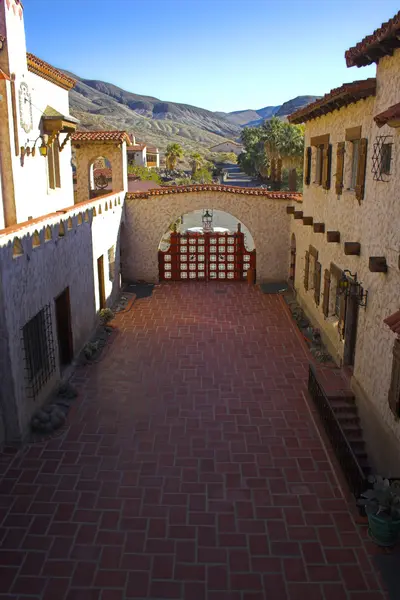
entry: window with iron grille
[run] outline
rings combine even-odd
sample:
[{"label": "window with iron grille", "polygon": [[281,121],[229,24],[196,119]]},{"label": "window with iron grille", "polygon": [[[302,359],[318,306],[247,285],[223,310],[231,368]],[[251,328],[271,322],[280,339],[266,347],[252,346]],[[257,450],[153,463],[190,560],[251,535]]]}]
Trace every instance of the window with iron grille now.
[{"label": "window with iron grille", "polygon": [[392,150],[393,140],[393,136],[389,135],[384,136],[377,136],[373,147],[372,168],[373,179],[377,181],[389,181],[391,173]]},{"label": "window with iron grille", "polygon": [[46,305],[29,321],[25,325],[22,329],[22,337],[24,352],[27,386],[31,397],[36,398],[40,390],[49,379],[56,366],[53,340],[51,314],[50,305]]}]

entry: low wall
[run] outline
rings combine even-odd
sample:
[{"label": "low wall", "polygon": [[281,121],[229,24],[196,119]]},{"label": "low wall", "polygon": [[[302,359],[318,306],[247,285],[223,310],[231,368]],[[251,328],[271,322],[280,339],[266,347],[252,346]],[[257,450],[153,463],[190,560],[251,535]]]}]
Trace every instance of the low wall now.
[{"label": "low wall", "polygon": [[[119,235],[122,217],[124,194],[120,193],[106,196],[7,229],[0,232],[0,346],[1,409],[5,439],[10,440],[23,436],[33,412],[40,406],[61,377],[55,311],[55,300],[68,286],[70,301],[72,340],[74,357],[80,352],[94,328],[99,307],[99,285],[97,267],[97,259],[103,254],[105,268],[104,287],[108,305],[113,302],[119,289]],[[51,324],[51,334],[54,344],[55,369],[34,400],[29,394],[22,327],[48,304]],[[112,282],[108,275],[108,251],[112,246],[115,251],[115,275]]]}]

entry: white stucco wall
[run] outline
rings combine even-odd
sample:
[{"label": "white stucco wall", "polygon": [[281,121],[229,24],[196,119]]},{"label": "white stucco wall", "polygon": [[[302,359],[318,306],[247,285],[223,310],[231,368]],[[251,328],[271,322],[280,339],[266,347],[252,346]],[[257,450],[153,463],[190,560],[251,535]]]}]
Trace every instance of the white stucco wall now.
[{"label": "white stucco wall", "polygon": [[171,223],[175,222],[178,217],[194,210],[209,208],[226,212],[245,224],[252,236],[255,244],[257,282],[287,279],[287,262],[290,222],[285,209],[291,200],[240,194],[225,191],[201,191],[199,192],[183,192],[140,198],[128,193],[126,201],[126,224],[122,250],[123,276],[126,280],[143,279],[150,282],[157,282],[159,277],[157,252],[160,241]]},{"label": "white stucco wall", "polygon": [[[110,194],[95,201],[76,206],[62,214],[49,215],[35,223],[30,223],[0,236],[0,338],[0,349],[2,353],[0,364],[0,377],[2,389],[6,391],[8,404],[6,408],[9,413],[16,405],[16,415],[14,420],[8,415],[8,431],[14,436],[24,436],[33,412],[43,403],[54,386],[60,379],[54,299],[68,286],[70,292],[72,332],[74,356],[79,353],[91,334],[96,321],[96,313],[99,308],[99,286],[97,268],[97,258],[104,255],[104,279],[107,304],[112,305],[118,293],[120,280],[119,275],[119,235],[123,210],[123,195]],[[56,368],[47,384],[43,387],[35,401],[27,396],[24,355],[21,328],[47,304],[50,303]],[[115,246],[115,277],[113,283],[108,278],[108,249]],[[21,242],[24,254],[13,259],[13,242],[16,235]],[[33,247],[33,235],[36,230],[40,234],[40,247]],[[59,237],[60,221],[64,226],[65,236]],[[51,239],[46,240],[46,232],[51,231]]]},{"label": "white stucco wall", "polygon": [[243,151],[242,147],[227,141],[228,142],[223,142],[215,146],[210,148],[210,151],[215,152],[233,152],[238,155]]},{"label": "white stucco wall", "polygon": [[[3,96],[0,106],[0,147],[3,163],[3,200],[9,204],[15,203],[16,218],[4,223],[6,226],[58,210],[73,204],[72,172],[71,163],[71,146],[68,142],[60,154],[60,169],[61,187],[54,190],[50,189],[48,184],[47,159],[41,156],[38,149],[41,140],[36,144],[36,156],[26,156],[21,162],[21,154],[15,155],[14,124],[11,97],[11,83],[3,81],[0,92]],[[32,148],[40,132],[40,123],[43,112],[48,105],[65,115],[69,114],[68,91],[28,71],[27,65],[24,21],[19,16],[20,5],[16,5],[12,0],[8,10],[6,2],[0,2],[0,29],[7,38],[7,51],[0,52],[0,67],[8,74],[15,73],[16,108],[19,148],[26,146]],[[21,124],[21,106],[19,94],[21,84],[27,84],[31,99],[32,129],[26,133]],[[64,139],[66,134],[60,134],[60,145]],[[14,15],[13,5],[18,7]],[[4,222],[4,210],[0,210]]]},{"label": "white stucco wall", "polygon": [[[327,243],[325,234],[312,233],[314,228],[302,225],[302,221],[291,219],[291,230],[295,233],[297,242],[296,285],[298,296],[308,314],[321,329],[330,350],[338,361],[342,359],[344,344],[339,338],[336,318],[331,316],[326,320],[322,312],[323,273],[332,261],[341,269],[348,269],[356,273],[368,295],[368,307],[359,311],[355,360],[352,384],[358,398],[374,461],[389,470],[388,462],[400,448],[400,424],[388,407],[388,396],[392,365],[392,352],[395,336],[382,320],[400,308],[400,214],[398,200],[398,189],[400,178],[400,136],[398,130],[386,126],[379,129],[373,120],[374,116],[400,100],[400,50],[391,57],[387,57],[380,62],[378,68],[377,95],[306,123],[305,147],[309,145],[310,137],[329,133],[332,146],[332,182],[329,192],[314,184],[304,186],[303,205],[303,216],[312,216],[315,222],[325,223],[325,231],[340,231],[341,239],[339,244]],[[351,166],[351,142],[346,142],[344,192],[338,197],[335,192],[336,154],[337,142],[345,141],[345,129],[362,125],[362,137],[368,137],[368,148],[364,199],[359,204],[353,192],[347,190]],[[372,171],[372,158],[376,136],[393,135],[391,173],[389,182],[374,181]],[[305,291],[303,285],[305,253],[311,243],[319,252],[318,260],[322,265],[321,300],[319,307],[315,306],[313,290]],[[369,272],[370,256],[385,256],[388,266],[388,274]],[[345,241],[361,243],[361,256],[346,256],[343,250]],[[311,182],[315,172],[315,149],[313,149]],[[332,279],[331,294],[335,293]]]}]

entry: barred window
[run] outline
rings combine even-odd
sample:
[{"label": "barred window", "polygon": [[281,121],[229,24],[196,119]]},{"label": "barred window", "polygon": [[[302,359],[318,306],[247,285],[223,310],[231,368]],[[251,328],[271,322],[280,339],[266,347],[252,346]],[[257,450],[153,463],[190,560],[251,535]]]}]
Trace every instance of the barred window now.
[{"label": "barred window", "polygon": [[36,398],[40,390],[49,379],[56,366],[53,341],[50,305],[46,305],[43,309],[36,314],[33,318],[28,321],[22,329],[22,335],[24,351],[27,386],[32,397]]}]

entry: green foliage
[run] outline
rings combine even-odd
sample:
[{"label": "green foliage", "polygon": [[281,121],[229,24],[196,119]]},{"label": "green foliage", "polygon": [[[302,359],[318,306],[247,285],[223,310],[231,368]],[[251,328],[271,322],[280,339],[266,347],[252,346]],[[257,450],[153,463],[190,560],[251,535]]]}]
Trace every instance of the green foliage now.
[{"label": "green foliage", "polygon": [[184,154],[182,147],[177,143],[172,143],[167,146],[165,154],[166,166],[168,170],[174,170],[179,160],[183,158]]},{"label": "green foliage", "polygon": [[272,175],[271,165],[280,159],[283,169],[290,170],[300,168],[303,163],[304,141],[304,126],[294,125],[274,117],[257,127],[244,128],[241,137],[245,150],[238,158],[238,162],[246,173],[252,176],[257,176],[266,179]]},{"label": "green foliage", "polygon": [[206,184],[207,183],[212,183],[213,178],[212,176],[212,172],[208,167],[207,165],[206,165],[196,171],[192,176],[192,179],[194,183]]},{"label": "green foliage", "polygon": [[159,184],[163,183],[157,172],[152,169],[143,166],[132,164],[128,164],[128,174],[134,175],[138,177],[143,181],[153,181]]},{"label": "green foliage", "polygon": [[195,152],[190,155],[190,163],[192,171],[192,176],[194,176],[199,169],[200,169],[204,162],[204,158],[200,153],[196,152]]},{"label": "green foliage", "polygon": [[395,521],[400,520],[400,481],[393,481],[392,483],[387,479],[385,479],[380,476],[369,476],[369,482],[373,484],[373,488],[368,490],[362,494],[362,498],[358,502],[359,505],[365,506],[367,514],[379,515],[387,519],[390,519]]},{"label": "green foliage", "polygon": [[100,321],[103,326],[107,325],[115,316],[114,312],[109,308],[104,308],[100,310],[99,315]]}]

